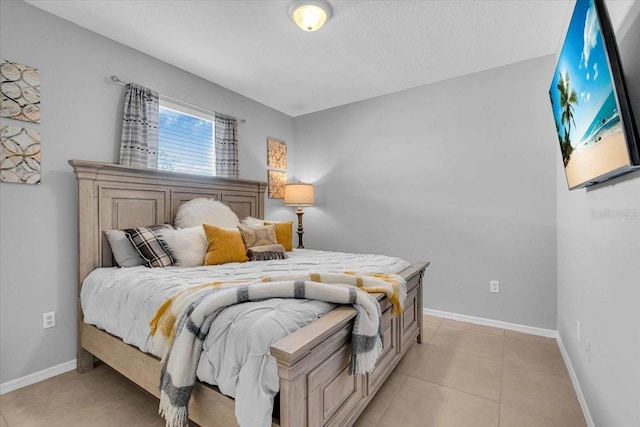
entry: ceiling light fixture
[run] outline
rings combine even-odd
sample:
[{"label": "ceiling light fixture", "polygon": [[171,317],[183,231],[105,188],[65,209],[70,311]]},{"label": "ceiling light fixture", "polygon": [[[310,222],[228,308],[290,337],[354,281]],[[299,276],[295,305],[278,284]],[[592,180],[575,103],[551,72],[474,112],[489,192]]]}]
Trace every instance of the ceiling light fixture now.
[{"label": "ceiling light fixture", "polygon": [[291,4],[289,8],[289,14],[291,18],[302,30],[311,32],[320,29],[330,18],[332,14],[332,9],[329,3],[323,0],[300,0]]}]

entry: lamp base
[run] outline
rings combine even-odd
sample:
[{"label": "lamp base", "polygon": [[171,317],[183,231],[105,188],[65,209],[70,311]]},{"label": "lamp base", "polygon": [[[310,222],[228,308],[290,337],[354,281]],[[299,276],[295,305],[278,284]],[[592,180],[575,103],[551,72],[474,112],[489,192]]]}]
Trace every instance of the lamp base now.
[{"label": "lamp base", "polygon": [[299,243],[297,248],[300,249],[304,249],[303,242],[303,226],[302,217],[304,212],[303,211],[301,207],[297,208],[296,212],[298,219],[298,229],[297,227],[298,241]]}]

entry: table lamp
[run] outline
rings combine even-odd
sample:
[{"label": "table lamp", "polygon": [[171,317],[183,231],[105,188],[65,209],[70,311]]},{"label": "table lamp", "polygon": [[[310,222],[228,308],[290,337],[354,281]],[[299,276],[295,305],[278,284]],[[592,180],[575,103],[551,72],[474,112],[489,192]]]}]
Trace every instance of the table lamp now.
[{"label": "table lamp", "polygon": [[297,231],[299,244],[298,245],[298,249],[304,249],[302,238],[303,234],[303,226],[302,219],[303,211],[302,206],[313,206],[314,202],[314,190],[312,184],[304,183],[296,183],[294,184],[287,184],[285,187],[284,204],[288,206],[297,206],[296,212],[298,219],[298,226]]}]

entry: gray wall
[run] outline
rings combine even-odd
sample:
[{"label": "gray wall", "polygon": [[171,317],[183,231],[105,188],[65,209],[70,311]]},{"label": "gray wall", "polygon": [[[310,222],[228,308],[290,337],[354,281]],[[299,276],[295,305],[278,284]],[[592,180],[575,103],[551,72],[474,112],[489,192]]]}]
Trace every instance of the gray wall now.
[{"label": "gray wall", "polygon": [[[0,383],[74,359],[76,344],[76,184],[67,160],[72,158],[112,162],[117,159],[123,88],[107,81],[111,74],[152,87],[166,95],[248,119],[241,127],[241,178],[265,180],[265,136],[270,135],[288,141],[291,177],[316,183],[317,206],[305,209],[305,241],[309,247],[349,251],[386,253],[414,260],[430,260],[424,307],[552,329],[557,327],[573,363],[596,425],[639,426],[637,403],[640,399],[639,268],[640,219],[595,220],[593,211],[640,210],[640,178],[637,173],[591,190],[567,191],[546,93],[556,61],[546,57],[293,119],[229,91],[20,2],[1,2],[0,7],[0,56],[41,68],[43,123],[31,126],[42,132],[43,183],[37,186],[1,184],[0,191]],[[640,110],[640,60],[637,55],[639,2],[619,33],[636,112]],[[275,219],[292,218],[292,210],[268,199],[267,214]],[[41,329],[41,313],[56,310],[58,327]],[[501,294],[488,293],[488,280],[501,280]],[[575,323],[582,322],[582,341],[576,342]],[[584,346],[591,342],[591,364],[586,361]]]},{"label": "gray wall", "polygon": [[[556,330],[556,137],[547,93],[554,66],[554,58],[549,56],[295,118],[297,179],[316,183],[317,205],[305,212],[305,242],[314,248],[391,254],[410,260],[429,260],[424,303],[427,308]],[[501,282],[501,294],[489,294],[489,282],[492,278]]]},{"label": "gray wall", "polygon": [[[174,98],[246,119],[246,124],[239,126],[241,178],[266,181],[266,135],[292,141],[293,125],[290,117],[49,14],[22,2],[2,1],[0,5],[0,57],[37,67],[41,72],[42,124],[34,125],[3,119],[2,124],[24,125],[39,130],[42,137],[42,184],[36,185],[0,184],[0,364],[0,383],[6,382],[74,359],[76,350],[77,189],[68,158],[112,162],[117,160],[120,135],[124,87],[110,82],[108,76],[118,74],[123,80],[134,81]],[[57,327],[42,330],[42,313],[56,310]],[[292,216],[291,212],[283,210],[281,201],[267,200],[267,213]],[[294,164],[294,146],[289,144],[289,164]]]},{"label": "gray wall", "polygon": [[[568,191],[561,162],[557,162],[558,287],[558,331],[571,359],[595,425],[599,426],[640,427],[640,311],[638,307],[640,300],[640,172],[585,190]],[[617,35],[626,78],[639,128],[640,106],[640,3],[636,3]],[[581,321],[581,341],[577,340],[576,324]],[[586,349],[589,342],[592,351],[589,363]]]}]

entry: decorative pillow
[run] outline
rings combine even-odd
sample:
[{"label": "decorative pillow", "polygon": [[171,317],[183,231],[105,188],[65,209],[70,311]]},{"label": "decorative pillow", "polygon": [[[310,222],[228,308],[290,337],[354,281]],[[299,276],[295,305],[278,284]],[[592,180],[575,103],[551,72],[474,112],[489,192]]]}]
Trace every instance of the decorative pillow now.
[{"label": "decorative pillow", "polygon": [[180,229],[162,229],[157,233],[160,239],[165,242],[175,260],[175,265],[181,267],[193,267],[203,265],[207,249],[207,240],[204,230],[202,226]]},{"label": "decorative pillow", "polygon": [[249,249],[255,246],[261,246],[277,244],[276,230],[275,225],[256,227],[239,226],[237,228],[239,229],[245,248]]},{"label": "decorative pillow", "polygon": [[252,227],[263,226],[265,225],[265,221],[250,216],[245,218],[241,221],[241,225]]},{"label": "decorative pillow", "polygon": [[240,223],[236,214],[226,205],[214,199],[197,198],[180,205],[174,221],[175,226],[179,228],[186,228],[200,226],[203,224],[209,224],[224,228],[231,228],[236,227]]},{"label": "decorative pillow", "polygon": [[264,221],[264,225],[268,225],[273,224],[276,228],[276,232],[277,242],[284,247],[286,251],[293,251],[293,243],[292,239],[293,231],[293,222],[270,222]]},{"label": "decorative pillow", "polygon": [[145,259],[145,264],[149,267],[165,267],[173,265],[175,261],[170,251],[164,242],[159,238],[158,234],[160,230],[169,228],[173,229],[173,226],[166,224],[164,225],[156,225],[144,227],[140,227],[124,230],[127,236],[142,258]]},{"label": "decorative pillow", "polygon": [[129,240],[125,232],[121,230],[105,230],[104,232],[109,242],[113,256],[120,267],[131,267],[145,265],[146,261],[142,258],[136,249]]},{"label": "decorative pillow", "polygon": [[288,258],[284,247],[278,243],[274,245],[258,246],[251,247],[248,251],[249,261],[264,261],[269,260],[284,259]]},{"label": "decorative pillow", "polygon": [[226,229],[206,224],[202,224],[206,237],[208,246],[205,258],[205,265],[216,265],[234,262],[243,262],[247,261],[246,250],[240,232],[236,229]]}]

